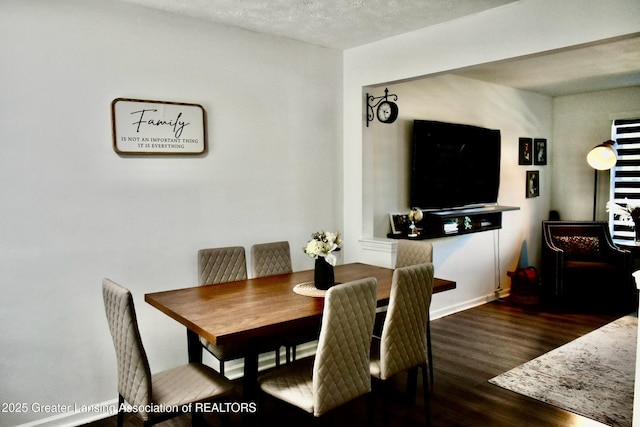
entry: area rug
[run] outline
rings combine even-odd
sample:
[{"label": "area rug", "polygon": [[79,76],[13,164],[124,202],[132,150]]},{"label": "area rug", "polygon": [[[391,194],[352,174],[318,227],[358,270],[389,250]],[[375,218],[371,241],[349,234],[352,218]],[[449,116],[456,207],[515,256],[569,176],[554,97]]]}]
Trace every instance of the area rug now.
[{"label": "area rug", "polygon": [[637,315],[627,315],[567,344],[522,365],[489,380],[493,384],[589,418],[608,425],[626,427],[632,425],[636,351],[638,332]]}]

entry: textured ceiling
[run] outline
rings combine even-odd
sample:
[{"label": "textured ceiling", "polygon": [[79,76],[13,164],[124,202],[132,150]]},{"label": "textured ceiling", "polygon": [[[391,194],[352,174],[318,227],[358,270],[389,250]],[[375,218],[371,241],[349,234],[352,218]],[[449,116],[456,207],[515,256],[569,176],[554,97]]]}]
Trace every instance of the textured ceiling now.
[{"label": "textured ceiling", "polygon": [[475,66],[467,69],[451,72],[453,74],[539,93],[551,96],[556,96],[633,86],[640,86],[640,37],[627,38],[541,54],[534,56]]},{"label": "textured ceiling", "polygon": [[350,48],[454,19],[517,1],[515,0],[121,0],[126,2],[164,11],[198,18],[262,33],[277,35],[321,46],[340,49]]},{"label": "textured ceiling", "polygon": [[[358,46],[515,2],[517,0],[118,0],[140,6],[187,16],[262,33],[280,36],[308,43],[336,49],[345,49]],[[482,65],[452,72],[458,75],[553,96],[640,85],[640,36],[517,59]]]}]

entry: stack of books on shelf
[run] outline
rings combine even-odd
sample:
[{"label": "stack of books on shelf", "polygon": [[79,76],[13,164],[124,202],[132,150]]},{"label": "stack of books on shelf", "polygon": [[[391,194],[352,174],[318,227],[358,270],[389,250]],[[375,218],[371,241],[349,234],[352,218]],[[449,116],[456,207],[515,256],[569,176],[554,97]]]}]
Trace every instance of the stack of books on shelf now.
[{"label": "stack of books on shelf", "polygon": [[458,232],[458,224],[455,220],[451,220],[444,223],[444,233],[447,234],[454,234]]}]

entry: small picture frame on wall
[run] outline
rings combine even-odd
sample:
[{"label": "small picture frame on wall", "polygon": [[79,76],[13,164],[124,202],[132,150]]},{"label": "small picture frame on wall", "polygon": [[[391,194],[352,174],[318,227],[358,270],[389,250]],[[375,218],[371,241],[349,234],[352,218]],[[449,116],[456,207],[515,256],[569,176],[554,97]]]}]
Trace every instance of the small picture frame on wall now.
[{"label": "small picture frame on wall", "polygon": [[526,198],[531,198],[539,196],[539,171],[526,171]]},{"label": "small picture frame on wall", "polygon": [[531,165],[533,157],[533,142],[532,138],[520,137],[519,140],[519,158],[518,165]]},{"label": "small picture frame on wall", "polygon": [[534,151],[534,164],[539,165],[547,165],[547,140],[540,138],[535,138],[533,142],[535,150]]}]

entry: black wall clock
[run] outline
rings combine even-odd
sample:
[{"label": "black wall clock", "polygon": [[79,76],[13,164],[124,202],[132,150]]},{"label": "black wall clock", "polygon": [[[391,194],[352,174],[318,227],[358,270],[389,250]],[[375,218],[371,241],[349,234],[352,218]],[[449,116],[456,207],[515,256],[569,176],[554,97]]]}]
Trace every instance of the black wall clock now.
[{"label": "black wall clock", "polygon": [[377,116],[379,121],[383,123],[393,123],[397,119],[398,115],[398,107],[396,103],[389,101],[382,101],[379,105],[377,109]]},{"label": "black wall clock", "polygon": [[368,93],[366,95],[366,106],[367,110],[366,119],[366,125],[369,126],[369,122],[373,121],[377,117],[381,123],[389,124],[395,122],[398,117],[399,108],[395,101],[399,100],[396,94],[388,94],[388,88],[385,88],[385,95],[376,97]]}]

